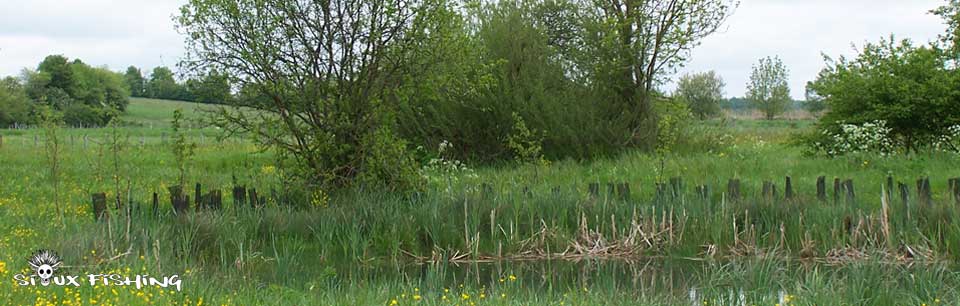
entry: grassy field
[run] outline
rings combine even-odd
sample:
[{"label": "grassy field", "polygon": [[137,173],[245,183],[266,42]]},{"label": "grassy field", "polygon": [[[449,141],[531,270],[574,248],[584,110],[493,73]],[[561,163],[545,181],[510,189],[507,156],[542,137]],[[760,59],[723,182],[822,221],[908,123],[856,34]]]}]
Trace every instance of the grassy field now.
[{"label": "grassy field", "polygon": [[[187,164],[190,195],[194,183],[223,191],[225,207],[220,211],[203,211],[174,216],[165,187],[174,185],[178,174],[169,143],[169,118],[175,108],[191,109],[197,104],[135,99],[124,118],[131,126],[118,129],[65,129],[60,189],[53,188],[42,130],[0,130],[0,279],[0,299],[8,304],[126,304],[477,305],[917,305],[960,304],[960,277],[953,263],[960,257],[960,210],[947,189],[947,179],[960,176],[960,156],[938,153],[886,157],[863,154],[832,159],[805,156],[787,143],[791,135],[810,129],[812,121],[717,120],[703,123],[708,128],[728,135],[717,149],[656,156],[634,152],[590,162],[554,161],[549,165],[512,165],[453,172],[425,171],[430,188],[417,194],[391,194],[359,189],[288,198],[272,153],[262,152],[243,139],[216,140],[216,129],[194,129],[186,133],[198,145],[197,156]],[[12,280],[15,273],[33,274],[26,262],[28,255],[41,247],[57,251],[64,258],[63,274],[113,273],[181,276],[183,291],[147,287],[22,287]],[[111,210],[109,221],[94,222],[90,194],[105,191],[110,204],[119,193],[125,206],[134,208],[128,220],[123,210]],[[235,204],[230,191],[235,184],[258,189],[268,202],[259,210]],[[897,193],[883,206],[881,189],[888,175],[912,187],[906,207]],[[853,180],[856,193],[854,201],[833,200],[833,178]],[[928,206],[918,201],[915,180],[928,176],[933,196]],[[130,138],[118,151],[102,145],[113,132]],[[828,179],[828,200],[817,200],[815,182],[820,175]],[[726,193],[728,179],[741,179],[741,199]],[[766,180],[777,184],[777,196],[764,198],[761,187]],[[784,179],[790,176],[796,194],[791,200],[784,197]],[[152,193],[159,194],[159,213],[152,212]],[[683,179],[674,196],[669,183],[675,177]],[[55,206],[58,197],[65,212],[59,221]],[[695,192],[698,185],[709,186],[706,198]],[[628,184],[630,193],[617,192],[616,184]],[[594,195],[589,185],[599,184]]]}]

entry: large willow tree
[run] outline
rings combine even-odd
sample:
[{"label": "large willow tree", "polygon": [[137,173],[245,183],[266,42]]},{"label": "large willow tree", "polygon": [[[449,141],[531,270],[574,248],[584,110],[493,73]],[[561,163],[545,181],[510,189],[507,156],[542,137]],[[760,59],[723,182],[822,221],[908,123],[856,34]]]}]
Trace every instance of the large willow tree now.
[{"label": "large willow tree", "polygon": [[262,98],[237,102],[234,109],[224,108],[217,112],[215,123],[229,131],[252,134],[261,145],[274,149],[298,166],[300,177],[319,186],[345,186],[358,180],[400,189],[410,188],[414,169],[403,142],[398,139],[392,129],[393,95],[403,79],[424,68],[422,64],[413,65],[411,59],[422,44],[438,32],[439,24],[450,11],[443,3],[427,0],[190,0],[182,9],[178,21],[179,29],[187,38],[188,57],[183,64],[192,71],[219,71],[231,76],[233,84]]},{"label": "large willow tree", "polygon": [[691,50],[700,44],[703,39],[717,31],[739,2],[727,0],[587,0],[585,12],[586,38],[585,61],[592,64],[593,81],[599,91],[605,92],[613,103],[609,108],[611,120],[615,120],[629,126],[632,132],[626,136],[626,143],[651,148],[656,145],[657,119],[653,106],[659,85],[687,60]]}]

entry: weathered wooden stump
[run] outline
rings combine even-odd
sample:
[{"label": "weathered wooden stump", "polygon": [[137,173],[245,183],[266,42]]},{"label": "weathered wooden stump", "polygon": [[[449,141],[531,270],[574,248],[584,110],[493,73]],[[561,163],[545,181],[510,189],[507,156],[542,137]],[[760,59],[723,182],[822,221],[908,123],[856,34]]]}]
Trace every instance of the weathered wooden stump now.
[{"label": "weathered wooden stump", "polygon": [[839,178],[835,178],[834,181],[834,187],[833,200],[835,205],[839,203],[840,201],[841,195],[843,191],[842,188],[841,184],[841,180]]},{"label": "weathered wooden stump", "polygon": [[94,217],[95,221],[100,221],[104,220],[109,217],[107,210],[106,197],[106,193],[93,193],[92,196],[92,202]]},{"label": "weathered wooden stump", "polygon": [[590,197],[595,198],[599,197],[600,190],[599,192],[600,187],[599,183],[590,183],[588,186],[588,192]]},{"label": "weathered wooden stump", "polygon": [[825,202],[827,199],[826,191],[825,178],[824,176],[819,176],[817,179],[816,185],[817,191],[817,199],[822,202]]},{"label": "weathered wooden stump", "polygon": [[262,204],[260,200],[260,198],[258,198],[257,192],[255,188],[250,188],[248,192],[249,201],[250,203],[252,208],[257,209],[261,208]]},{"label": "weathered wooden stump", "polygon": [[776,191],[776,185],[773,183],[769,181],[763,181],[762,186],[762,196],[763,200],[769,203],[776,199],[777,196]]},{"label": "weathered wooden stump", "polygon": [[234,186],[233,189],[233,199],[234,207],[242,207],[246,205],[246,194],[247,194],[245,186]]},{"label": "weathered wooden stump", "polygon": [[184,214],[189,208],[190,201],[188,195],[184,194],[183,190],[183,186],[176,185],[178,186],[170,186],[168,189],[170,193],[170,200],[174,210],[174,213],[178,215]]},{"label": "weathered wooden stump", "polygon": [[201,185],[198,181],[195,186],[195,192],[194,196],[195,201],[194,206],[196,211],[200,211],[202,208],[202,192]]},{"label": "weathered wooden stump", "polygon": [[904,211],[904,216],[908,221],[910,217],[909,202],[909,186],[901,182],[898,182],[898,187],[900,194],[901,204]]},{"label": "weathered wooden stump", "polygon": [[629,183],[624,182],[617,184],[617,194],[620,200],[624,201],[628,201],[631,197],[630,187]]},{"label": "weathered wooden stump", "polygon": [[696,192],[700,200],[709,200],[710,198],[710,190],[708,185],[700,185],[696,186]]},{"label": "weathered wooden stump", "polygon": [[785,180],[785,187],[784,191],[785,199],[789,200],[794,198],[794,191],[792,185],[791,177],[786,175]]},{"label": "weathered wooden stump", "polygon": [[682,196],[683,192],[683,182],[681,177],[673,177],[668,181],[670,182],[671,192],[671,197],[674,199],[678,199]]},{"label": "weathered wooden stump", "polygon": [[928,207],[932,205],[932,194],[930,189],[929,180],[928,178],[921,178],[917,180],[918,200],[922,206]]},{"label": "weathered wooden stump", "polygon": [[741,181],[738,179],[729,179],[727,186],[727,197],[733,201],[739,201],[741,198],[741,187],[740,189]]},{"label": "weathered wooden stump", "polygon": [[158,193],[154,192],[152,194],[152,215],[155,216],[159,216],[159,202]]},{"label": "weathered wooden stump", "polygon": [[844,190],[846,197],[847,204],[854,205],[856,204],[856,194],[855,192],[854,183],[852,179],[848,179],[843,182],[843,186],[842,189]]}]

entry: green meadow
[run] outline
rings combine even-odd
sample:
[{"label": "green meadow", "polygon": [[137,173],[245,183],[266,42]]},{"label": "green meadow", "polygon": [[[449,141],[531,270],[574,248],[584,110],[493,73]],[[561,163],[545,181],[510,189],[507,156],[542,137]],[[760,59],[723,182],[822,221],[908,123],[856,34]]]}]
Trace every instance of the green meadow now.
[{"label": "green meadow", "polygon": [[[189,195],[198,182],[204,191],[221,190],[223,207],[174,214],[167,189],[179,176],[170,144],[172,110],[183,108],[192,126],[202,126],[196,104],[133,98],[122,127],[59,130],[63,148],[58,187],[51,178],[44,129],[4,130],[0,155],[0,299],[12,304],[129,304],[478,305],[927,305],[959,303],[960,277],[953,266],[960,253],[960,210],[946,183],[960,174],[960,157],[945,152],[889,156],[857,154],[834,158],[804,156],[788,139],[812,128],[812,121],[717,120],[700,123],[702,129],[721,134],[722,141],[709,149],[688,148],[665,154],[630,153],[588,161],[561,160],[543,164],[507,164],[448,170],[423,170],[430,186],[418,193],[373,192],[362,187],[299,197],[287,196],[273,152],[260,150],[244,138],[224,137],[215,129],[187,129],[188,140],[197,145],[195,157],[186,164]],[[62,274],[179,275],[183,290],[115,286],[18,286],[13,275],[33,273],[25,259],[38,248],[54,250],[63,258]],[[232,187],[256,188],[265,202],[260,208],[234,200]],[[108,217],[95,221],[91,195],[102,191],[108,199]],[[833,179],[853,180],[855,194],[834,196]],[[906,203],[898,190],[885,194],[887,176],[910,187]],[[919,178],[930,178],[931,200],[921,200],[915,183]],[[826,177],[826,199],[817,199],[816,180]],[[740,179],[739,197],[729,194],[728,181]],[[764,181],[774,184],[776,192],[763,194]],[[785,180],[791,178],[792,196],[786,197]],[[58,218],[56,201],[60,203],[64,218]]]}]

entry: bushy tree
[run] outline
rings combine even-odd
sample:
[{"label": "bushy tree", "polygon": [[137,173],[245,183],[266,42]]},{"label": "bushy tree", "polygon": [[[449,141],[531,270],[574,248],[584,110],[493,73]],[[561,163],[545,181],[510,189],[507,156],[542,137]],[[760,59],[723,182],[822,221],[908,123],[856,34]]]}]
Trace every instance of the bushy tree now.
[{"label": "bushy tree", "polygon": [[78,125],[96,126],[105,124],[113,116],[120,112],[124,111],[128,103],[129,91],[122,75],[103,68],[92,67],[79,60],[69,61],[66,57],[59,55],[53,55],[47,57],[38,67],[37,71],[24,71],[23,78],[26,83],[24,87],[26,93],[35,103],[49,106],[61,116],[67,124]]},{"label": "bushy tree", "polygon": [[28,96],[24,87],[17,78],[7,77],[0,80],[0,128],[5,128],[15,123],[30,123],[33,121],[31,117],[34,105]]},{"label": "bushy tree", "polygon": [[244,105],[260,110],[255,115],[223,109],[216,116],[216,122],[227,130],[250,133],[260,145],[276,149],[296,165],[292,172],[310,184],[328,187],[360,183],[402,190],[414,188],[420,179],[403,140],[396,136],[395,119],[398,87],[402,81],[426,68],[411,60],[417,52],[430,52],[417,49],[422,41],[441,34],[443,16],[454,11],[443,2],[412,0],[342,0],[326,1],[192,0],[182,7],[178,20],[179,28],[188,36],[188,57],[183,64],[191,71],[217,70],[230,75],[239,86],[258,90],[270,99]]},{"label": "bushy tree", "polygon": [[824,99],[830,109],[820,121],[820,125],[825,134],[833,134],[844,124],[862,124],[867,122],[884,121],[898,145],[909,150],[914,150],[921,146],[931,144],[939,135],[944,135],[951,126],[960,124],[960,73],[949,65],[950,57],[935,46],[914,46],[907,40],[896,40],[892,38],[865,45],[854,60],[841,57],[836,60],[826,57],[827,66],[810,85],[811,90]]},{"label": "bushy tree", "polygon": [[723,91],[725,84],[722,78],[713,71],[703,73],[687,74],[681,77],[678,83],[677,89],[674,96],[687,105],[689,110],[698,118],[702,120],[713,117],[719,114],[724,92]]},{"label": "bushy tree", "polygon": [[657,127],[655,111],[653,105],[656,89],[674,70],[685,62],[691,51],[704,38],[714,33],[732,13],[737,2],[725,0],[664,0],[618,1],[596,0],[583,3],[586,7],[582,10],[585,28],[583,55],[586,65],[580,67],[581,71],[589,71],[596,90],[603,95],[602,101],[610,101],[612,107],[608,107],[608,120],[624,124],[632,130],[625,138],[625,143],[651,149],[656,148]]},{"label": "bushy tree", "polygon": [[134,66],[129,66],[124,75],[124,79],[128,85],[130,92],[131,96],[136,97],[145,97],[145,89],[146,81],[140,69]]},{"label": "bushy tree", "polygon": [[229,104],[233,98],[231,91],[231,85],[228,76],[215,71],[212,71],[197,78],[188,80],[185,86],[189,92],[194,102],[213,104]]},{"label": "bushy tree", "polygon": [[749,81],[747,85],[747,98],[755,107],[763,112],[767,120],[771,120],[785,111],[792,101],[788,81],[788,73],[787,69],[779,57],[767,57],[759,60],[759,62],[753,66]]},{"label": "bushy tree", "polygon": [[145,89],[147,97],[158,99],[179,100],[187,101],[192,100],[187,89],[176,81],[173,71],[166,67],[160,66],[154,68],[148,80],[147,80]]}]

